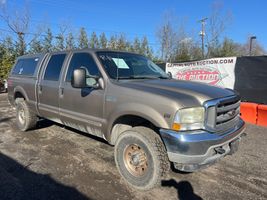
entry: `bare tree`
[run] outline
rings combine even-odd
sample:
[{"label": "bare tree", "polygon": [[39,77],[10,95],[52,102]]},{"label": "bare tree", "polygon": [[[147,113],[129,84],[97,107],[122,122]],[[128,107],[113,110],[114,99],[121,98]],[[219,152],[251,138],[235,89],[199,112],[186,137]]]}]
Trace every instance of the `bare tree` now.
[{"label": "bare tree", "polygon": [[65,36],[67,31],[71,28],[70,27],[68,23],[64,23],[64,22],[60,24],[59,28],[59,32],[56,36],[55,39],[56,37],[56,41],[55,50],[60,51],[60,50],[64,50],[66,48],[65,45],[66,36]]},{"label": "bare tree", "polygon": [[161,59],[166,62],[171,60],[173,53],[175,49],[175,45],[177,41],[177,35],[173,20],[174,18],[171,12],[166,12],[168,13],[165,13],[163,22],[162,24],[158,29],[156,33],[156,35],[159,41],[161,46],[160,48],[161,55]]},{"label": "bare tree", "polygon": [[[255,40],[254,39],[252,44],[251,51],[251,55],[254,56],[258,56],[265,55],[266,53],[266,51],[258,39]],[[242,56],[246,56],[249,55],[250,43],[250,39],[251,35],[249,36],[248,37],[246,43],[242,45],[241,46],[239,50],[242,54]]]},{"label": "bare tree", "polygon": [[255,41],[252,47],[252,55],[257,56],[266,55],[267,52],[266,51],[262,45],[259,41]]},{"label": "bare tree", "polygon": [[219,56],[220,46],[220,41],[222,38],[227,27],[230,23],[232,19],[232,15],[229,11],[225,13],[223,11],[223,5],[221,1],[216,1],[211,5],[212,12],[210,16],[208,16],[207,31],[205,35],[207,40],[208,53],[207,53],[209,57]]},{"label": "bare tree", "polygon": [[189,35],[186,31],[185,26],[186,21],[185,19],[181,19],[177,31],[177,39],[175,49],[175,54],[173,60],[174,61],[187,61],[192,59],[193,57],[192,51],[195,44],[193,36]]},{"label": "bare tree", "polygon": [[11,9],[11,10],[8,8],[6,3],[0,6],[0,17],[7,26],[9,30],[9,32],[15,35],[16,41],[15,39],[16,53],[18,55],[22,55],[26,53],[27,49],[27,47],[32,45],[32,42],[36,42],[41,35],[41,34],[43,30],[43,25],[40,23],[35,29],[34,33],[30,32],[29,33],[31,19],[30,14],[30,12],[27,4],[24,4],[22,8],[19,9],[21,10]]},{"label": "bare tree", "polygon": [[17,54],[19,55],[23,55],[26,51],[26,46],[25,35],[26,35],[29,28],[30,15],[29,12],[28,8],[25,6],[22,10],[21,8],[20,12],[16,11],[9,12],[7,6],[2,4],[0,18],[4,21],[10,30],[11,31],[16,35],[17,39],[16,43],[17,49]]}]

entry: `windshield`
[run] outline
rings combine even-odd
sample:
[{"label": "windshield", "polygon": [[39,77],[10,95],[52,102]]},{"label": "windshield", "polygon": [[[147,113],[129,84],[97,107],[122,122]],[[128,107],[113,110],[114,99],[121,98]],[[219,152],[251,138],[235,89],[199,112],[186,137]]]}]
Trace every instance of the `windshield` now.
[{"label": "windshield", "polygon": [[151,61],[145,57],[140,55],[128,53],[114,52],[98,52],[97,54],[103,65],[110,78],[115,79],[138,79],[161,78],[168,78],[168,77],[164,71],[159,67]]}]

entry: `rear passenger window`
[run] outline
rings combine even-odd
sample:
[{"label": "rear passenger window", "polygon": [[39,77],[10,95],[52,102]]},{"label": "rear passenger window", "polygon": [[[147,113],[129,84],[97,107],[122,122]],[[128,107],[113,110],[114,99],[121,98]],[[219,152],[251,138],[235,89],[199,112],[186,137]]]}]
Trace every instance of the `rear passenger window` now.
[{"label": "rear passenger window", "polygon": [[55,54],[57,55],[52,55],[50,59],[46,68],[45,74],[44,76],[44,80],[47,80],[58,81],[63,63],[66,56],[66,54]]},{"label": "rear passenger window", "polygon": [[39,60],[39,58],[25,58],[23,59],[19,59],[16,64],[12,72],[12,74],[18,75],[33,76]]}]

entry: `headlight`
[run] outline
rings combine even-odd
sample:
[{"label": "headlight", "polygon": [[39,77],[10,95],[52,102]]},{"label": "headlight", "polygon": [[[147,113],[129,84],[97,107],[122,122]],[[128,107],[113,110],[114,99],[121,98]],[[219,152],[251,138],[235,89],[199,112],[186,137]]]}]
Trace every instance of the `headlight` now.
[{"label": "headlight", "polygon": [[194,107],[192,108],[187,108],[178,110],[174,118],[172,129],[178,131],[193,130],[202,129],[204,126],[205,111],[204,107]]}]

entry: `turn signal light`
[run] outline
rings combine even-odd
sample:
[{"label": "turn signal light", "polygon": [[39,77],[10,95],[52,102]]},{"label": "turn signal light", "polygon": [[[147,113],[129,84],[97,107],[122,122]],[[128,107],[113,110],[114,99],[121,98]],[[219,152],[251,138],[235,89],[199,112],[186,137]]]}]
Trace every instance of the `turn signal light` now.
[{"label": "turn signal light", "polygon": [[172,130],[179,131],[181,129],[181,125],[178,123],[173,123],[172,128]]}]

